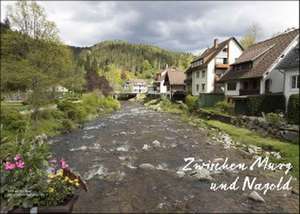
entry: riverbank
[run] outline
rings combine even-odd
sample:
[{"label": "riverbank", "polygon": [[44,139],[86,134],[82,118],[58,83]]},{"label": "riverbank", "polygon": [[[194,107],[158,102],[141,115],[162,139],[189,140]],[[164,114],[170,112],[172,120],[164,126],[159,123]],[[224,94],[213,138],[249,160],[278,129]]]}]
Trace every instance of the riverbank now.
[{"label": "riverbank", "polygon": [[48,136],[54,136],[60,134],[67,133],[77,128],[82,126],[83,123],[112,112],[120,108],[120,103],[116,100],[110,97],[105,97],[96,93],[88,93],[83,95],[80,99],[72,100],[65,98],[58,100],[54,107],[49,108],[45,107],[40,108],[38,112],[36,112],[34,116],[28,105],[26,108],[26,113],[24,113],[24,107],[14,104],[14,108],[6,104],[1,105],[1,135],[2,139],[12,140],[16,138],[23,139],[31,139],[40,134],[45,134]]},{"label": "riverbank", "polygon": [[[187,106],[183,103],[173,103],[168,100],[164,99],[162,100],[148,100],[143,104],[147,107],[156,111],[160,111],[179,114],[184,121],[197,127],[202,128],[213,128],[211,135],[215,137],[215,133],[218,130],[227,133],[233,140],[246,146],[251,145],[258,146],[264,150],[268,152],[274,152],[279,153],[281,158],[272,157],[275,162],[280,162],[280,161],[292,163],[293,167],[292,174],[299,179],[299,145],[280,140],[270,137],[266,137],[261,135],[257,133],[244,128],[240,128],[218,121],[212,120],[208,120],[200,117],[196,114],[190,113]],[[243,147],[246,148],[246,152],[248,152],[248,147]]]}]

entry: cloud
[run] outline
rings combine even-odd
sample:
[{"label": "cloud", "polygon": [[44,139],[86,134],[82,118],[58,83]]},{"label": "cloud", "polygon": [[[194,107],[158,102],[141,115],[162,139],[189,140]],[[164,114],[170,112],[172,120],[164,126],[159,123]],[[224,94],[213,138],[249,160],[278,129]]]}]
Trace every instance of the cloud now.
[{"label": "cloud", "polygon": [[[242,2],[203,2],[186,2],[182,1],[174,2],[169,1],[165,2],[120,2],[74,1],[62,1],[58,2],[50,1],[45,2],[39,2],[45,9],[50,20],[55,21],[59,29],[62,40],[69,44],[79,46],[89,46],[101,41],[106,40],[117,39],[126,40],[130,42],[152,44],[165,48],[173,50],[192,52],[198,52],[202,49],[211,46],[214,38],[225,39],[232,36],[239,38],[244,35],[250,25],[254,23],[260,26],[261,30],[260,39],[266,38],[289,27],[299,27],[299,2],[250,2],[246,1]],[[5,5],[12,3],[5,2],[1,5],[1,9],[5,14]]]}]

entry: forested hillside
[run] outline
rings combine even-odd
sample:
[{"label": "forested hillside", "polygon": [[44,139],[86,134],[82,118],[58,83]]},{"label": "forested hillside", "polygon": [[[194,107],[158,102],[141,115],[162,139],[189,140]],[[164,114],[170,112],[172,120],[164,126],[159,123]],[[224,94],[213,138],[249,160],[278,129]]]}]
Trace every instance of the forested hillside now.
[{"label": "forested hillside", "polygon": [[109,66],[114,66],[123,71],[127,71],[134,75],[138,77],[145,78],[152,78],[154,73],[155,73],[161,69],[165,68],[166,65],[172,66],[176,66],[182,69],[186,69],[192,57],[191,54],[176,52],[165,50],[155,46],[140,44],[131,44],[127,42],[123,41],[105,41],[88,48],[71,47],[78,59],[80,64],[83,65],[87,63],[87,61],[94,62],[100,70],[105,70]]}]

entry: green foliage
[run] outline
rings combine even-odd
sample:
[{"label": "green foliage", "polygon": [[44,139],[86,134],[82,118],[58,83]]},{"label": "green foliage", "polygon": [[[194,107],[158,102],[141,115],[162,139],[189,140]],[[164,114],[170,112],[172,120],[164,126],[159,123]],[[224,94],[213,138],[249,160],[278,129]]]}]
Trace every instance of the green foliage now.
[{"label": "green foliage", "polygon": [[289,97],[288,104],[287,114],[288,122],[294,124],[299,124],[299,94],[294,94],[296,95],[292,95]]},{"label": "green foliage", "polygon": [[217,108],[215,109],[217,109],[224,113],[232,114],[234,110],[234,108],[233,104],[226,101],[221,101],[217,103],[215,107]]},{"label": "green foliage", "polygon": [[285,121],[282,114],[272,113],[273,112],[266,114],[266,120],[267,122],[272,124],[275,125],[280,125],[284,123]]},{"label": "green foliage", "polygon": [[209,125],[224,131],[230,135],[234,140],[243,144],[253,144],[259,146],[268,150],[273,150],[278,151],[282,154],[283,158],[279,160],[275,159],[274,161],[281,161],[288,162],[292,163],[293,167],[292,171],[299,179],[299,145],[289,143],[272,138],[259,135],[258,133],[242,128],[238,128],[232,125],[226,124],[219,121],[209,120],[205,122]]},{"label": "green foliage", "polygon": [[74,194],[75,189],[79,186],[79,179],[72,180],[63,173],[67,165],[63,159],[57,165],[57,162],[50,161],[52,155],[51,155],[45,136],[41,135],[30,141],[11,141],[1,144],[0,145],[0,158],[1,162],[0,169],[1,186],[0,190],[1,206],[11,209],[16,207],[29,208],[36,206],[54,206],[61,205],[67,199]]},{"label": "green foliage", "polygon": [[98,69],[104,71],[111,65],[113,65],[122,71],[129,71],[134,74],[139,78],[152,78],[154,73],[161,69],[165,68],[165,64],[177,66],[184,71],[188,66],[193,57],[191,54],[176,52],[165,50],[155,46],[139,44],[130,44],[126,42],[122,41],[106,41],[97,44],[89,48],[84,48],[80,49],[75,47],[71,47],[76,54],[79,64],[84,65],[89,59],[91,62],[95,59]]},{"label": "green foliage", "polygon": [[[275,112],[284,112],[285,110],[285,99],[284,95],[257,95],[259,96],[254,96],[248,97],[246,101],[246,105],[244,109],[244,113],[250,115],[256,115],[261,116],[262,112],[266,113]],[[237,101],[235,102],[239,102],[241,101]]]},{"label": "green foliage", "polygon": [[198,105],[198,97],[190,95],[187,95],[185,99],[185,103],[188,107],[189,111],[192,111],[197,109]]},{"label": "green foliage", "polygon": [[13,138],[17,136],[17,135],[22,136],[25,131],[27,126],[28,126],[27,118],[23,115],[22,115],[15,109],[9,108],[2,106],[1,107],[1,137],[4,138],[4,137]]},{"label": "green foliage", "polygon": [[[68,101],[63,101],[58,104],[57,103],[57,108],[64,113],[64,114],[66,118],[71,120],[77,123],[79,123],[83,122],[87,115],[87,113],[85,107],[84,109],[81,103],[75,103]],[[90,106],[89,109],[91,109]]]}]

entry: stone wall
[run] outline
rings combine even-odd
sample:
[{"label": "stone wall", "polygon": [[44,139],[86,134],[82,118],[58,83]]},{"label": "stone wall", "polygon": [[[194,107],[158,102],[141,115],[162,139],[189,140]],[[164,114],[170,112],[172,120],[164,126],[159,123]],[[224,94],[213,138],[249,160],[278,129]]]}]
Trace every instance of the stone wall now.
[{"label": "stone wall", "polygon": [[226,123],[234,125],[238,127],[246,128],[259,133],[265,136],[270,136],[281,139],[286,140],[291,142],[295,142],[299,143],[299,126],[295,125],[283,124],[278,125],[269,123],[263,118],[261,117],[239,116],[232,116],[213,113],[205,110],[199,109],[198,108],[197,112],[200,116],[205,118],[208,119],[217,120]]}]

